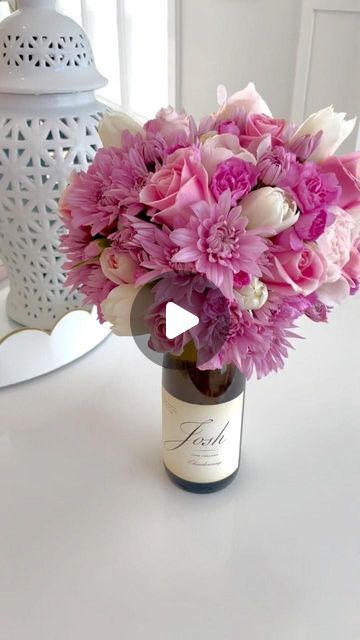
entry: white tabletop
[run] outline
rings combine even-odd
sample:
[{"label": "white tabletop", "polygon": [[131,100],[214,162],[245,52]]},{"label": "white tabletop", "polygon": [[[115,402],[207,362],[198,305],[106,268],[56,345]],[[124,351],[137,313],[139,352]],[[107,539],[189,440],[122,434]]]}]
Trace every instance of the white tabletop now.
[{"label": "white tabletop", "polygon": [[111,337],[100,348],[71,366],[36,381],[0,391],[0,639],[9,640],[360,640],[360,429],[360,348],[358,336],[360,301],[350,300],[335,312],[328,327],[303,322],[308,340],[299,343],[284,372],[248,385],[241,470],[236,482],[214,495],[193,495],[171,485],[162,468],[160,456],[160,368],[145,359],[131,340]]}]

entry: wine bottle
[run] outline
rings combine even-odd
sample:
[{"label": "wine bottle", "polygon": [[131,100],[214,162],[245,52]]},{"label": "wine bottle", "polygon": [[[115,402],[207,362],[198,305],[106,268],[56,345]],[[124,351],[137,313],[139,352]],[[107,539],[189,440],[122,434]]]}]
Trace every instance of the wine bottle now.
[{"label": "wine bottle", "polygon": [[166,471],[173,482],[185,490],[201,493],[214,492],[227,486],[235,477],[239,469],[245,389],[245,377],[233,363],[218,370],[199,370],[196,366],[196,353],[186,348],[184,354],[178,357],[166,353],[163,362],[162,388],[163,424],[163,459]]}]

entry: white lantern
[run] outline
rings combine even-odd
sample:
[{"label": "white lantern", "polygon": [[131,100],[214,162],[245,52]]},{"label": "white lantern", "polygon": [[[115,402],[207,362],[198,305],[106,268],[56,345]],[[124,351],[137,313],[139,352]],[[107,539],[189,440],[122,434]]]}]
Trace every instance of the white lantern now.
[{"label": "white lantern", "polygon": [[65,287],[64,258],[59,251],[59,237],[63,229],[58,214],[58,201],[72,168],[86,168],[101,143],[96,128],[104,107],[95,100],[94,90],[106,84],[106,80],[97,72],[89,42],[83,30],[71,19],[55,11],[55,0],[18,0],[18,10],[0,23],[0,256],[8,271],[10,283],[10,292],[7,299],[7,312],[12,320],[29,327],[50,330],[67,311],[83,306],[81,296]]}]

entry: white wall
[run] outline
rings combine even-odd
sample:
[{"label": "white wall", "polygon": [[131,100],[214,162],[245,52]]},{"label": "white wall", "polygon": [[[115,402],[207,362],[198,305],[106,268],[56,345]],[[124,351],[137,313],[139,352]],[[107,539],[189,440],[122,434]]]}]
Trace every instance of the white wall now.
[{"label": "white wall", "polygon": [[231,92],[244,87],[250,80],[254,81],[260,93],[264,96],[273,112],[279,117],[290,117],[300,20],[301,0],[182,0],[181,5],[181,103],[198,118],[216,107],[216,86],[221,83]]}]

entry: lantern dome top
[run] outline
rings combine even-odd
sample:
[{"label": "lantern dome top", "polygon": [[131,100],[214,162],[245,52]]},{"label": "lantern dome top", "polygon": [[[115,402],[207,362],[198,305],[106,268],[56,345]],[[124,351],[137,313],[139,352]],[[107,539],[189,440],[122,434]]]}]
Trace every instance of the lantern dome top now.
[{"label": "lantern dome top", "polygon": [[17,0],[18,10],[0,22],[0,93],[25,94],[46,94],[79,92],[93,90],[105,85],[107,81],[97,70],[89,41],[84,31],[75,21],[55,10],[55,0]]}]

